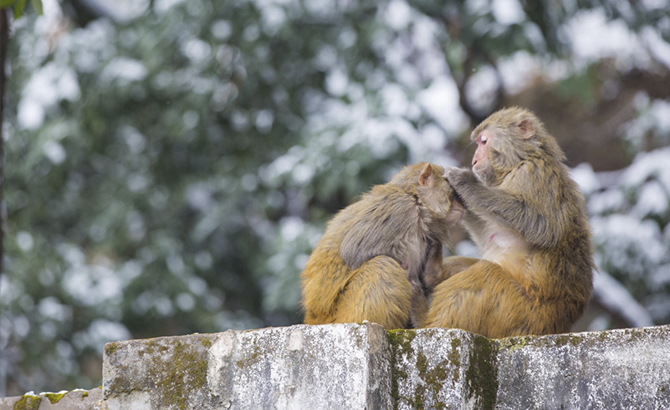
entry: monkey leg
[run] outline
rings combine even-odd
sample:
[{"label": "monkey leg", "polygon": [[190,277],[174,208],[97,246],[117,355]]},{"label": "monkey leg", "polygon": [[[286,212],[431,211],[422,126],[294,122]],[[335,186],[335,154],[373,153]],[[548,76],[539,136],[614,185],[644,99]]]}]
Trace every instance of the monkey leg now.
[{"label": "monkey leg", "polygon": [[445,279],[454,275],[468,268],[474,264],[480,261],[480,259],[468,257],[458,256],[453,256],[451,257],[447,257],[443,259],[443,275],[445,275]]},{"label": "monkey leg", "polygon": [[528,334],[547,334],[546,325],[552,321],[547,315],[547,309],[536,300],[530,297],[519,282],[499,265],[485,260],[481,260],[437,285],[431,298],[424,327],[434,327],[457,328],[494,338]]},{"label": "monkey leg", "polygon": [[401,267],[398,262],[388,256],[378,256],[366,262],[359,268],[337,300],[337,309],[334,322],[360,322],[364,320],[381,324],[386,330],[407,327],[410,316],[410,311],[415,303],[413,299],[414,291],[407,277],[407,271]]},{"label": "monkey leg", "polygon": [[453,256],[441,259],[441,265],[438,269],[426,270],[424,277],[424,283],[429,294],[430,294],[437,285],[453,276],[454,275],[468,268],[479,261],[479,259],[459,256]]}]

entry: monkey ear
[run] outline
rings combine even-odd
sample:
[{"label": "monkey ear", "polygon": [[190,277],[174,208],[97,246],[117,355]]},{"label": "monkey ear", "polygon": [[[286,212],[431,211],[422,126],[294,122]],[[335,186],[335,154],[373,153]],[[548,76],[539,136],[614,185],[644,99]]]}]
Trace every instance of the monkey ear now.
[{"label": "monkey ear", "polygon": [[426,164],[426,165],[419,176],[418,181],[419,185],[422,186],[427,186],[432,184],[433,180],[434,172],[432,167],[431,164]]},{"label": "monkey ear", "polygon": [[524,139],[528,139],[535,135],[535,128],[532,123],[530,119],[526,118],[525,118],[521,120],[520,120],[517,125],[519,129],[521,132],[521,138]]}]

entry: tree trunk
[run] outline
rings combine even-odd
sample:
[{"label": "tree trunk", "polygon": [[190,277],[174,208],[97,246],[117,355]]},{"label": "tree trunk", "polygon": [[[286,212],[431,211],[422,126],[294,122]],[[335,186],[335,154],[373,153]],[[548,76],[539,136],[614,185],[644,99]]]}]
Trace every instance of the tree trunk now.
[{"label": "tree trunk", "polygon": [[6,209],[4,201],[4,134],[3,136],[4,124],[5,92],[6,76],[6,60],[9,37],[9,21],[7,8],[1,8],[0,11],[0,277],[4,272],[4,266],[3,262],[4,256],[4,238],[6,213]]},{"label": "tree trunk", "polygon": [[[4,187],[4,138],[3,133],[4,119],[6,71],[6,60],[9,37],[9,21],[7,8],[1,8],[0,11],[0,278],[4,272],[4,266],[3,262],[4,256],[4,238],[6,214],[6,210],[3,193]],[[4,397],[6,392],[6,386],[7,366],[5,353],[0,350],[0,397]]]}]

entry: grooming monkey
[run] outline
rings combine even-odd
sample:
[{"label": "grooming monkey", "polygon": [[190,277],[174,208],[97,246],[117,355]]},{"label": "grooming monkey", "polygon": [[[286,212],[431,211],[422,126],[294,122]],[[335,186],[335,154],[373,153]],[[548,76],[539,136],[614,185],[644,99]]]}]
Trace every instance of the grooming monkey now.
[{"label": "grooming monkey", "polygon": [[445,258],[443,276],[449,278],[435,286],[424,327],[440,327],[459,328],[494,338],[532,334],[538,335],[567,332],[583,312],[591,296],[594,267],[590,234],[584,199],[564,164],[565,156],[555,140],[531,112],[517,107],[501,110],[491,115],[472,132],[471,139],[478,144],[472,162],[472,171],[455,168],[447,168],[445,176],[467,210],[462,220],[481,253],[481,260],[461,257]]},{"label": "grooming monkey", "polygon": [[315,324],[369,321],[378,323],[388,330],[419,324],[423,320],[427,307],[422,281],[425,276],[431,278],[441,275],[442,255],[442,243],[447,240],[449,228],[460,219],[463,213],[463,205],[453,200],[453,191],[444,178],[444,168],[427,163],[404,167],[388,183],[375,186],[358,201],[339,212],[329,223],[325,232],[312,253],[302,274],[302,299],[306,324]]}]

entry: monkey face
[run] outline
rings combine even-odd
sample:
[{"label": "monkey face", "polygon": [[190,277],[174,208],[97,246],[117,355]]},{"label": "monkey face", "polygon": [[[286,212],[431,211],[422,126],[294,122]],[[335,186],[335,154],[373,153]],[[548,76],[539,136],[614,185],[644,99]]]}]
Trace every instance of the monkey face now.
[{"label": "monkey face", "polygon": [[481,182],[487,185],[493,185],[497,177],[491,164],[490,156],[494,154],[495,150],[491,148],[491,145],[495,143],[496,135],[490,130],[483,130],[472,137],[477,144],[477,148],[473,156],[472,163],[472,170]]}]

